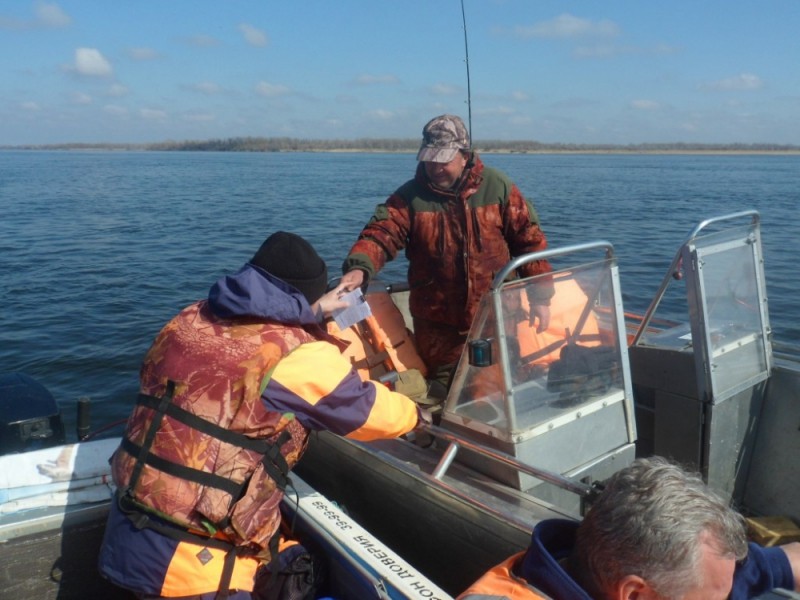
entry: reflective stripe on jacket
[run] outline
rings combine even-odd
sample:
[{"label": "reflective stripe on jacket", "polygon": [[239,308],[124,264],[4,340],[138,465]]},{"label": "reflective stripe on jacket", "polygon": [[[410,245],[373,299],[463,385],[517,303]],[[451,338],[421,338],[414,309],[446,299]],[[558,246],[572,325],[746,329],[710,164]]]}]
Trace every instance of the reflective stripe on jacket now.
[{"label": "reflective stripe on jacket", "polygon": [[548,600],[549,597],[531,586],[512,572],[514,565],[524,557],[525,552],[521,552],[512,556],[486,573],[463,593],[456,600]]}]

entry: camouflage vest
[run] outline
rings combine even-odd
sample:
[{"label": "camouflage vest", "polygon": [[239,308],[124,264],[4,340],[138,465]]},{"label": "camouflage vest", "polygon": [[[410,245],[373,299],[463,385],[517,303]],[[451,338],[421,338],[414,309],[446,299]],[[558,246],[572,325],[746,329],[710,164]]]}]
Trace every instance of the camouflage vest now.
[{"label": "camouflage vest", "polygon": [[257,321],[217,319],[204,300],[186,308],[163,328],[144,359],[140,374],[141,388],[137,405],[129,419],[123,441],[112,460],[113,479],[125,497],[137,507],[201,534],[222,537],[239,546],[249,545],[257,552],[266,549],[280,522],[279,506],[288,473],[305,449],[308,432],[293,416],[268,410],[260,398],[265,379],[280,359],[298,346],[315,338],[301,328]]}]

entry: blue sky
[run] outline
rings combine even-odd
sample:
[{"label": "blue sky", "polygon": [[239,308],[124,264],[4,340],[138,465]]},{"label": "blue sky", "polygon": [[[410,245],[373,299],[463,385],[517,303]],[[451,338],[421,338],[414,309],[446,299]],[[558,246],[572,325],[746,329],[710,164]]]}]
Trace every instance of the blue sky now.
[{"label": "blue sky", "polygon": [[[76,142],[146,142],[250,136],[312,138],[417,138],[428,118],[448,111],[467,117],[467,80],[460,0],[116,0],[62,0],[55,2],[7,0],[0,7],[0,145]],[[759,143],[800,144],[800,2],[796,0],[608,0],[556,1],[540,0],[465,0],[474,139],[534,140],[561,143]]]}]

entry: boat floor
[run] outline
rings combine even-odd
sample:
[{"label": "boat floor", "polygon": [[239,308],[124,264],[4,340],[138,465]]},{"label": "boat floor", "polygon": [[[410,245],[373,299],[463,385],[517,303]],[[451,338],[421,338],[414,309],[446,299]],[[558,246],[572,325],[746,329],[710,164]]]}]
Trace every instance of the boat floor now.
[{"label": "boat floor", "polygon": [[73,600],[106,599],[133,600],[134,596],[128,592],[115,586],[98,575],[96,559],[87,560],[87,556],[97,557],[101,546],[106,519],[107,507],[97,507],[91,519],[82,518],[64,522],[63,527],[33,533],[0,542],[0,598],[17,599],[35,598],[39,600]]}]

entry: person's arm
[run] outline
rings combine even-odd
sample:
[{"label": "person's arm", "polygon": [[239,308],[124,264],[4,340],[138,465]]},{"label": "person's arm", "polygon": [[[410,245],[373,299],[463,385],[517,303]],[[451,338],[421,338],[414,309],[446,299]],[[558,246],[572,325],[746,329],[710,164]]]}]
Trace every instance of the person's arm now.
[{"label": "person's arm", "polygon": [[732,590],[730,596],[730,600],[745,600],[775,588],[798,589],[800,566],[800,543],[793,543],[777,547],[763,547],[750,542],[748,556],[742,563],[737,565],[734,575]]},{"label": "person's arm", "polygon": [[[405,201],[399,194],[394,193],[384,203],[377,206],[373,215],[361,232],[358,239],[349,252],[342,266],[342,271],[346,276],[354,270],[361,271],[347,280],[348,285],[356,283],[356,278],[360,275],[361,285],[376,275],[388,261],[393,260],[405,246],[408,238],[410,223],[409,211]],[[347,289],[355,289],[356,285]]]},{"label": "person's arm", "polygon": [[794,579],[794,591],[800,591],[800,542],[794,542],[779,547],[785,552],[785,553],[789,561]]},{"label": "person's arm", "polygon": [[[546,238],[539,224],[539,218],[532,204],[526,200],[517,186],[512,183],[507,203],[504,208],[503,220],[504,224],[504,235],[512,257],[545,250],[547,246]],[[530,318],[532,326],[534,321],[538,321],[537,332],[541,333],[548,328],[550,320],[550,311],[549,306],[554,290],[553,286],[540,284],[533,288],[529,301],[531,306]],[[547,260],[539,260],[520,267],[520,274],[522,278],[551,272],[552,268]]]},{"label": "person's arm", "polygon": [[418,425],[420,412],[415,403],[404,395],[391,391],[382,384],[371,381],[362,381],[349,362],[333,344],[322,341],[303,344],[282,359],[269,375],[262,393],[262,398],[272,410],[293,413],[304,426],[312,430],[328,430],[351,439],[363,441],[394,438],[411,431]]}]

